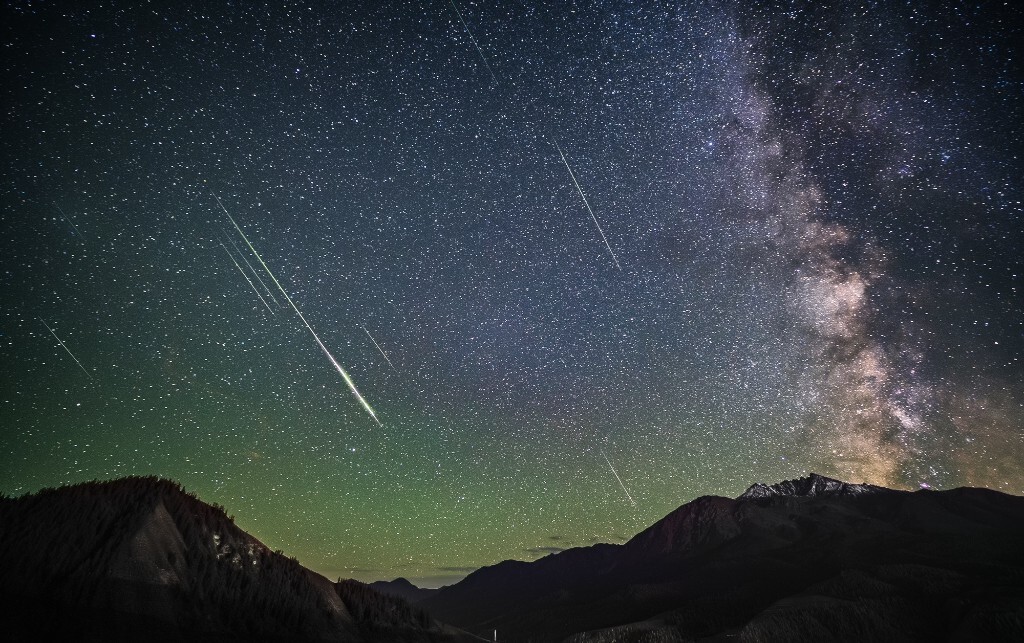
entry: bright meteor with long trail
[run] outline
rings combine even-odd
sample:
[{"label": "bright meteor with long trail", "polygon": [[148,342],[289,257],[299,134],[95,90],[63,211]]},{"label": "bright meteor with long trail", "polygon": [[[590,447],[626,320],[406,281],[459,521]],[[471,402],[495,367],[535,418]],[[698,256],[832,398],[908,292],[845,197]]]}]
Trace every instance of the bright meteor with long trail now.
[{"label": "bright meteor with long trail", "polygon": [[227,210],[217,195],[211,192],[221,208],[239,233],[246,244],[285,298],[310,332],[317,344],[321,349],[349,387],[352,393],[376,423],[382,425],[374,410],[358,390],[348,373],[333,356],[272,272],[234,219]]},{"label": "bright meteor with long trail", "polygon": [[53,329],[48,326],[45,321],[39,318],[40,321],[54,337],[84,373],[88,376],[91,381],[95,382],[95,380],[92,376],[64,343],[56,334]]},{"label": "bright meteor with long trail", "polygon": [[364,331],[374,344],[392,369],[396,368],[381,347],[367,329],[364,325],[363,327],[362,327]]},{"label": "bright meteor with long trail", "polygon": [[633,507],[636,508],[637,506],[630,494],[605,453],[601,451],[602,456],[603,456],[611,470],[614,476],[620,485],[626,496]]},{"label": "bright meteor with long trail", "polygon": [[603,230],[600,225],[574,173],[557,141],[552,137],[551,139],[568,171],[570,176],[595,224],[600,235],[616,267],[621,270],[621,266],[618,261]]}]

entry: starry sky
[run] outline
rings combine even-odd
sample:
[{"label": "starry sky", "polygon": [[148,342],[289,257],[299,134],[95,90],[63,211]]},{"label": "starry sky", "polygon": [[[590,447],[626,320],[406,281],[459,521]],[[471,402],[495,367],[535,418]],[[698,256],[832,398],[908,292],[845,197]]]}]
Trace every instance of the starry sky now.
[{"label": "starry sky", "polygon": [[65,483],[135,474],[167,476],[229,511],[245,530],[323,574],[371,580],[404,576],[427,586],[451,582],[478,566],[599,542],[620,542],[688,500],[707,494],[737,495],[749,485],[817,473],[902,488],[978,485],[1024,494],[1024,319],[1021,293],[1024,102],[1022,10],[1013,3],[843,2],[394,2],[11,2],[0,10],[3,145],[0,161],[0,492],[15,495]]}]

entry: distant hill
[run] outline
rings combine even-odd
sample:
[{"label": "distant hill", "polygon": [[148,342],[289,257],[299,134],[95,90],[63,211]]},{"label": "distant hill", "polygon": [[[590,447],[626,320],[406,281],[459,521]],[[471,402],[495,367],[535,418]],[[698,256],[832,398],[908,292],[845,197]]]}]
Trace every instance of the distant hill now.
[{"label": "distant hill", "polygon": [[234,525],[221,507],[208,505],[169,481],[153,478],[129,478],[46,490],[16,499],[0,498],[0,611],[6,640],[175,641],[456,641],[466,636],[437,623],[401,599],[383,595],[356,581],[333,583],[278,552],[274,552]]},{"label": "distant hill", "polygon": [[401,598],[412,604],[414,604],[438,592],[438,589],[420,588],[413,584],[405,578],[398,578],[391,581],[378,581],[370,583],[368,586],[381,593]]},{"label": "distant hill", "polygon": [[773,485],[754,485],[737,499],[709,496],[687,503],[622,545],[601,545],[567,550],[533,562],[506,561],[477,571],[417,603],[438,618],[488,638],[496,628],[499,641],[568,641],[574,643],[625,641],[1024,641],[1024,499],[985,489],[905,492],[868,485],[856,485],[814,475]]}]

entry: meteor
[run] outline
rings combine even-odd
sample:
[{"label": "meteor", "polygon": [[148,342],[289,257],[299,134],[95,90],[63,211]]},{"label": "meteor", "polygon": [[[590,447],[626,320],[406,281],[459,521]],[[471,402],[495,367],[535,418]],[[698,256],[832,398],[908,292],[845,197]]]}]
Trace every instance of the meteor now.
[{"label": "meteor", "polygon": [[453,0],[449,0],[450,3],[464,29],[472,42],[495,84],[498,82],[496,77],[488,61],[479,45],[469,29]]},{"label": "meteor", "polygon": [[225,251],[236,267],[246,280],[250,286],[267,308],[273,315],[273,310],[269,305],[260,292],[256,288],[252,281],[242,268],[228,249],[227,249],[222,242],[220,245]]},{"label": "meteor", "polygon": [[63,210],[58,204],[54,203],[55,206],[67,223],[71,225],[74,231],[80,238],[84,243],[85,239],[75,224],[70,219]]},{"label": "meteor", "polygon": [[40,317],[39,320],[55,338],[64,349],[71,357],[83,372],[88,376],[91,381],[95,382],[95,380],[91,374],[87,371],[81,363],[64,343],[48,325]]},{"label": "meteor", "polygon": [[228,238],[229,241],[238,254],[243,260],[243,261],[252,273],[261,284],[265,290],[270,299],[274,301],[277,306],[281,307],[280,302],[275,298],[270,290],[263,281],[262,279],[235,243],[233,239]]},{"label": "meteor", "polygon": [[237,230],[248,247],[287,301],[309,331],[320,348],[347,384],[355,397],[378,425],[383,426],[374,410],[358,390],[350,376],[330,352],[280,283],[251,243],[215,193],[211,192],[221,208]]},{"label": "meteor", "polygon": [[391,367],[393,369],[397,370],[391,361],[381,347],[366,328],[364,325],[363,327],[362,327],[364,331],[374,344],[387,362]]},{"label": "meteor", "polygon": [[605,234],[598,221],[574,173],[557,141],[552,136],[551,140],[558,151],[564,164],[569,172],[570,176],[595,224],[600,235],[616,267],[621,271],[621,267],[607,239]]},{"label": "meteor", "polygon": [[602,449],[601,453],[616,479],[620,485],[626,496],[633,507],[636,508],[637,506],[625,486],[623,482],[612,465],[606,454]]}]

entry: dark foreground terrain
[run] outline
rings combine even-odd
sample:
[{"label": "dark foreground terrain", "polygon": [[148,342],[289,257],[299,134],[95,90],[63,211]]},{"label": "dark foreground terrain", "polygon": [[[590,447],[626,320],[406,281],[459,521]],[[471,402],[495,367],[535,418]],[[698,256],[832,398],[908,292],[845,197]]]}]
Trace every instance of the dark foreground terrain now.
[{"label": "dark foreground terrain", "polygon": [[331,582],[263,544],[234,525],[222,508],[204,503],[171,482],[154,478],[129,478],[109,482],[81,484],[0,501],[0,610],[5,640],[32,641],[344,641],[442,642],[475,639],[438,623],[403,600],[381,594],[356,581]]},{"label": "dark foreground terrain", "polygon": [[1024,499],[984,489],[906,492],[865,485],[848,484],[813,475],[773,486],[755,485],[738,498],[703,497],[684,505],[625,544],[571,549],[531,563],[508,561],[481,570],[417,602],[438,618],[484,636],[497,630],[500,641],[628,642],[687,641],[1024,641]]},{"label": "dark foreground terrain", "polygon": [[175,641],[479,641],[443,621],[490,640],[534,642],[791,641],[1024,641],[1024,499],[984,489],[905,492],[812,476],[771,486],[754,485],[738,498],[701,497],[676,510],[625,544],[571,549],[531,563],[508,561],[476,571],[461,582],[439,590],[420,590],[406,581],[373,584],[379,590],[355,581],[331,582],[238,529],[220,507],[205,504],[170,481],[138,478],[78,485],[0,501],[0,612],[6,640]]}]

